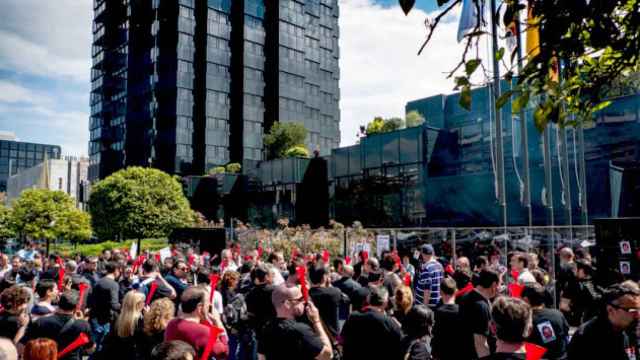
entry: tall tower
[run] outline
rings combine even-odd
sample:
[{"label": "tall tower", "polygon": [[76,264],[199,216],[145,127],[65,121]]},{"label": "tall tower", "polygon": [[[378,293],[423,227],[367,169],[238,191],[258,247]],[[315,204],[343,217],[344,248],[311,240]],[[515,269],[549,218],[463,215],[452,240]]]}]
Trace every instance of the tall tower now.
[{"label": "tall tower", "polygon": [[169,173],[183,175],[199,175],[216,166],[238,161],[246,170],[264,159],[263,136],[276,121],[303,123],[309,132],[307,143],[310,149],[326,154],[339,145],[338,0],[161,0],[95,0],[90,132],[90,179],[99,179],[127,166],[153,166]]}]

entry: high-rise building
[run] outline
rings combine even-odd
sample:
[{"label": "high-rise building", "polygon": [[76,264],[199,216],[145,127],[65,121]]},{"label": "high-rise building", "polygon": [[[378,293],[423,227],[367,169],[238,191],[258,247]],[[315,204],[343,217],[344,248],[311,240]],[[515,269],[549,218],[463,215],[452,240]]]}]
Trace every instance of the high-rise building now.
[{"label": "high-rise building", "polygon": [[90,135],[90,179],[102,178],[126,166],[152,166],[171,173],[200,175],[212,167],[238,161],[247,169],[264,159],[263,136],[276,121],[303,123],[309,132],[307,143],[310,150],[327,154],[340,143],[339,123],[338,0],[165,0],[161,1],[95,0]]},{"label": "high-rise building", "polygon": [[[21,142],[13,140],[0,140],[0,192],[5,192],[7,188],[7,179],[12,175],[17,173],[21,170],[29,168],[42,162],[45,158],[52,159],[59,159],[61,155],[61,147],[56,145],[48,145],[25,142]],[[12,139],[8,135],[6,139]]]}]

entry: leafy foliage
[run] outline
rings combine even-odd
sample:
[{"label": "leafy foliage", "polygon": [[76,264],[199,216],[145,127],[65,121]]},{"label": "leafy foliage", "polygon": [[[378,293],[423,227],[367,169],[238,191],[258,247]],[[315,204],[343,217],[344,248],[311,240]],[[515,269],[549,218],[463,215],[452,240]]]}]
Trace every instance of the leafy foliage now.
[{"label": "leafy foliage", "polygon": [[265,135],[264,142],[267,152],[268,159],[281,158],[285,156],[285,151],[296,145],[303,145],[308,133],[307,129],[301,123],[288,123],[276,122],[271,128],[268,134]]},{"label": "leafy foliage", "polygon": [[33,239],[46,239],[50,240],[61,238],[73,241],[80,241],[90,239],[92,232],[89,214],[77,209],[72,198],[62,191],[53,191],[45,189],[30,189],[22,192],[19,198],[14,202],[11,220],[11,226],[18,235],[23,235]]},{"label": "leafy foliage", "polygon": [[407,128],[413,127],[420,126],[425,122],[425,118],[418,112],[414,110],[413,110],[409,112],[408,112],[405,117],[405,123]]},{"label": "leafy foliage", "polygon": [[[80,254],[84,256],[97,256],[101,254],[103,250],[108,250],[121,249],[126,250],[130,249],[132,242],[105,241],[100,243],[90,244],[74,244],[67,242],[51,244],[51,252],[67,257],[72,256],[76,254]],[[165,238],[161,238],[157,239],[142,239],[141,242],[142,251],[147,250],[154,252],[166,247],[169,246],[168,240]]]},{"label": "leafy foliage", "polygon": [[241,164],[237,163],[230,163],[226,165],[225,169],[227,173],[234,174],[240,173],[240,172],[242,168]]},{"label": "leafy foliage", "polygon": [[1,204],[0,205],[0,239],[6,239],[15,236],[15,232],[13,230],[11,226],[12,213],[11,209],[8,208]]},{"label": "leafy foliage", "polygon": [[226,172],[226,170],[224,166],[218,166],[211,168],[208,173],[209,175],[222,174]]},{"label": "leafy foliage", "polygon": [[303,145],[296,145],[286,150],[284,156],[288,158],[289,157],[297,157],[308,158],[310,157],[310,153],[308,149]]},{"label": "leafy foliage", "polygon": [[[527,107],[533,107],[536,125],[541,130],[550,122],[566,125],[574,125],[581,121],[590,121],[594,113],[609,105],[603,99],[616,93],[621,82],[640,71],[640,0],[595,1],[581,0],[572,1],[556,0],[529,0],[526,5],[516,0],[506,0],[498,11],[502,14],[499,26],[504,27],[514,23],[520,24],[521,31],[540,31],[540,45],[531,49],[530,53],[516,48],[507,56],[505,48],[495,49],[494,57],[509,69],[503,77],[508,81],[513,80],[519,60],[526,65],[518,72],[517,83],[513,91],[495,103],[500,107],[513,97],[514,111]],[[454,77],[456,88],[461,90],[460,105],[468,110],[471,106],[471,77],[478,69],[482,69],[487,80],[489,75],[481,62],[479,46],[484,36],[490,35],[480,26],[491,23],[483,11],[478,11],[477,27],[466,35],[464,48],[459,63],[454,66],[448,77]],[[441,20],[464,0],[451,0],[435,18],[427,20],[428,34],[419,54],[430,41]],[[487,1],[473,0],[476,6],[486,5]],[[527,11],[531,12],[531,16],[526,22]],[[408,6],[408,2],[400,1],[401,5]],[[549,76],[559,73],[562,80],[555,76]]]},{"label": "leafy foliage", "polygon": [[165,237],[175,228],[192,226],[195,216],[188,203],[182,191],[182,187],[177,179],[157,169],[136,167],[131,167],[119,171],[100,181],[93,187],[89,202],[95,233],[101,239],[117,239]]}]

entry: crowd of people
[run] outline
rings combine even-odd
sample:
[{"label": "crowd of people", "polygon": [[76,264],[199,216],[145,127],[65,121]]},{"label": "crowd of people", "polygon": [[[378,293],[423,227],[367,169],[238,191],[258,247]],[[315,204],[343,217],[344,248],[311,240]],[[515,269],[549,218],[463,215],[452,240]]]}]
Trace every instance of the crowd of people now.
[{"label": "crowd of people", "polygon": [[430,243],[402,254],[392,250],[373,255],[361,250],[352,257],[333,257],[326,251],[316,254],[300,254],[295,248],[289,256],[260,248],[243,251],[233,243],[219,254],[200,253],[187,244],[172,245],[169,252],[133,254],[120,250],[104,250],[100,256],[61,257],[55,254],[47,256],[33,243],[12,256],[0,253],[0,359],[51,360],[55,359],[184,360],[382,359],[386,360],[511,359],[589,359],[636,360],[640,336],[640,287],[630,279],[602,289],[593,281],[594,267],[587,252],[576,255],[570,247],[560,249],[556,277],[540,268],[537,254],[519,250],[505,255],[494,248],[470,258],[461,255],[454,259],[440,258]]}]

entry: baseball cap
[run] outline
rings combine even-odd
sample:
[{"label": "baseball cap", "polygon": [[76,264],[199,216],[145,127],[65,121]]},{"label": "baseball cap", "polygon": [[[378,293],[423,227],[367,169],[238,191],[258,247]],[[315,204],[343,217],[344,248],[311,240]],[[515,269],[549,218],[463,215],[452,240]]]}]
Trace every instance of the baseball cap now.
[{"label": "baseball cap", "polygon": [[433,246],[430,244],[424,244],[423,246],[422,244],[421,252],[426,255],[432,255],[435,253],[434,250]]}]

